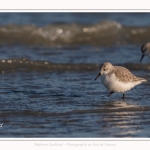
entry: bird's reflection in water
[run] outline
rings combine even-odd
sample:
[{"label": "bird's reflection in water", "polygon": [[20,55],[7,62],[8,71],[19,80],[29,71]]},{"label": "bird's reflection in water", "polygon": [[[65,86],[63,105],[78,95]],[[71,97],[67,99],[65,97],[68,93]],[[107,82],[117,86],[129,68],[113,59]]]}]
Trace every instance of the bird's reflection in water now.
[{"label": "bird's reflection in water", "polygon": [[135,108],[139,107],[137,104],[124,101],[120,100],[108,100],[110,101],[105,101],[103,104],[104,108],[109,109],[116,109],[125,108],[123,109],[127,108],[125,109],[130,108]]},{"label": "bird's reflection in water", "polygon": [[[118,137],[130,137],[133,135],[139,134],[141,130],[139,127],[140,127],[140,109],[141,107],[136,104],[123,101],[119,100],[112,100],[114,101],[104,102],[103,107],[103,109],[107,109],[105,110],[102,116],[103,128],[103,134],[107,133],[106,132],[113,136]],[[116,132],[113,131],[117,130],[116,131]],[[114,134],[115,132],[115,136]]]}]

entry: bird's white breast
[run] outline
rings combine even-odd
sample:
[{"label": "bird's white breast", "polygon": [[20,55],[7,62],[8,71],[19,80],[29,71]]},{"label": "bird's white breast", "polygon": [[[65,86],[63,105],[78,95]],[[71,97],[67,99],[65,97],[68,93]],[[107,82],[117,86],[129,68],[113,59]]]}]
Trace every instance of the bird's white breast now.
[{"label": "bird's white breast", "polygon": [[101,77],[101,81],[106,88],[111,91],[116,92],[124,92],[129,90],[135,86],[136,85],[141,83],[139,82],[129,82],[125,83],[118,80],[118,79],[113,72],[111,75],[102,75]]}]

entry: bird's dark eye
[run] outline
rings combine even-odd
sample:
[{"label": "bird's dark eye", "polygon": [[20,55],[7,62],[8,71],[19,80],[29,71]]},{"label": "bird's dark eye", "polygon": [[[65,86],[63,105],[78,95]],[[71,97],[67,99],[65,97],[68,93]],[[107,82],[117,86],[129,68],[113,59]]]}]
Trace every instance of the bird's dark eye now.
[{"label": "bird's dark eye", "polygon": [[107,70],[105,69],[104,67],[103,71]]}]

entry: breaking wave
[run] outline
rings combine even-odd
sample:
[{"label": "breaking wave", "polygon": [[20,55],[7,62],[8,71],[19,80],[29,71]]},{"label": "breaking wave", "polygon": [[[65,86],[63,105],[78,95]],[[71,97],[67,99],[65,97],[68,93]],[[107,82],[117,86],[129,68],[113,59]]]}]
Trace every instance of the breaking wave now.
[{"label": "breaking wave", "polygon": [[73,23],[69,24],[51,24],[46,26],[26,25],[21,25],[11,24],[3,26],[0,26],[0,44],[15,44],[38,45],[49,46],[70,45],[84,45],[105,45],[124,44],[141,43],[147,41],[150,37],[150,26],[145,27],[129,26],[124,26],[117,22],[113,21],[104,21],[94,24],[89,24],[91,25]]}]

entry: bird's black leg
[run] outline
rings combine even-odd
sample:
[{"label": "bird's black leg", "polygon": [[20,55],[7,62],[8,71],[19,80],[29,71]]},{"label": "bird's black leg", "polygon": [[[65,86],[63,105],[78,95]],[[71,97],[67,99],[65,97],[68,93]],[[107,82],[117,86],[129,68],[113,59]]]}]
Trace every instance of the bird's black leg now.
[{"label": "bird's black leg", "polygon": [[113,92],[111,91],[108,96],[109,97],[115,92]]},{"label": "bird's black leg", "polygon": [[125,95],[123,92],[123,97],[122,98],[124,102]]}]

